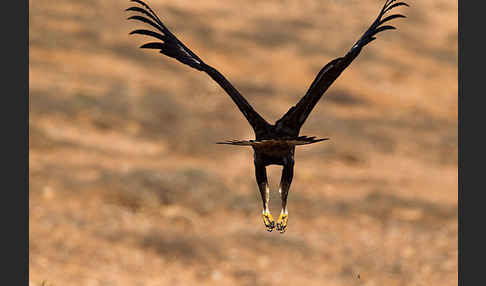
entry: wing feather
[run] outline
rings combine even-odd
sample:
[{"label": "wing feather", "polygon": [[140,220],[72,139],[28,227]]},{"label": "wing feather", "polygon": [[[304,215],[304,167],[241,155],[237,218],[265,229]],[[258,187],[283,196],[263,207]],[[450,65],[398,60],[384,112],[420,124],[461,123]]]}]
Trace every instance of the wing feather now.
[{"label": "wing feather", "polygon": [[405,18],[405,16],[398,14],[394,14],[383,18],[385,13],[398,6],[410,6],[404,2],[393,3],[397,0],[387,0],[376,19],[347,53],[344,57],[336,58],[323,67],[314,80],[306,93],[295,106],[293,106],[276,122],[277,128],[284,129],[292,132],[297,135],[305,121],[321,97],[328,88],[351,63],[359,54],[362,48],[377,38],[373,37],[378,33],[387,30],[397,29],[389,25],[380,26],[384,23],[397,18]]},{"label": "wing feather", "polygon": [[140,48],[153,49],[159,49],[161,53],[193,68],[205,72],[222,87],[234,102],[253,128],[258,138],[260,134],[266,130],[269,125],[252,107],[248,102],[238,91],[219,71],[203,62],[200,58],[182,43],[162,22],[155,12],[144,2],[140,0],[131,0],[131,2],[138,3],[141,7],[136,6],[127,8],[126,11],[142,14],[131,16],[127,20],[136,20],[148,24],[162,33],[144,29],[140,29],[130,32],[130,35],[136,34],[153,37],[161,41],[159,42],[150,42],[141,46]]}]

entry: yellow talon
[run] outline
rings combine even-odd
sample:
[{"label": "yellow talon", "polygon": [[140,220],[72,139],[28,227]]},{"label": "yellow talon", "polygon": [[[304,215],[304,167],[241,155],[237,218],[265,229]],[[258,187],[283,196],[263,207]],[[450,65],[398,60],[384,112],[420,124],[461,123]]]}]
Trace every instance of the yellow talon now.
[{"label": "yellow talon", "polygon": [[277,222],[277,224],[276,229],[281,232],[279,233],[284,233],[286,230],[288,223],[288,214],[285,214],[281,213]]},{"label": "yellow talon", "polygon": [[266,227],[267,231],[271,232],[273,230],[275,226],[275,222],[270,212],[264,212],[262,215],[264,223]]}]

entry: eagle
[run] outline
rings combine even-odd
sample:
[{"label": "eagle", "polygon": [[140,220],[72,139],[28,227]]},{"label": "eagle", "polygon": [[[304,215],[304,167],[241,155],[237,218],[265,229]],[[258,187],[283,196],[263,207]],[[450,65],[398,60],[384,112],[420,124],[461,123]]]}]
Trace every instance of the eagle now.
[{"label": "eagle", "polygon": [[[258,113],[254,109],[233,85],[216,69],[205,62],[176,37],[164,24],[150,6],[141,0],[129,0],[137,4],[124,10],[137,13],[126,19],[140,21],[154,29],[138,29],[128,33],[154,37],[157,41],[145,43],[139,48],[159,50],[163,54],[195,69],[207,73],[228,94],[254,130],[255,139],[249,140],[231,140],[216,143],[243,146],[251,146],[254,151],[254,161],[256,182],[260,192],[263,205],[262,217],[266,230],[271,232],[275,229],[281,233],[286,231],[288,223],[287,199],[293,176],[295,147],[320,142],[330,138],[319,138],[299,135],[300,130],[309,115],[324,93],[339,76],[360,53],[363,47],[376,39],[375,35],[382,31],[397,29],[393,26],[383,24],[395,18],[406,18],[400,14],[384,15],[395,7],[410,5],[396,0],[387,0],[374,21],[371,25],[345,55],[332,60],[321,69],[309,87],[305,95],[280,118],[273,124],[269,123]],[[283,165],[279,191],[281,198],[281,211],[276,224],[269,210],[269,191],[266,169],[270,165]]]}]

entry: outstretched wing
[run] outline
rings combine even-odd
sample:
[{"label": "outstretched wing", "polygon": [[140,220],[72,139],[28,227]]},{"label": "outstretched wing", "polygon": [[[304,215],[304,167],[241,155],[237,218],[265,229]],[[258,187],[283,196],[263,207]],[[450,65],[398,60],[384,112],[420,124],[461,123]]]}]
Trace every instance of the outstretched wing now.
[{"label": "outstretched wing", "polygon": [[404,2],[399,2],[393,3],[397,0],[386,0],[385,4],[381,10],[378,16],[369,28],[348,52],[345,56],[333,60],[323,67],[314,80],[305,95],[295,106],[291,107],[287,113],[280,119],[276,122],[277,128],[285,129],[293,132],[297,135],[301,127],[311,112],[314,107],[327,89],[338,77],[347,66],[357,57],[364,46],[377,38],[373,37],[379,32],[396,28],[392,26],[382,24],[396,18],[405,18],[405,16],[398,14],[394,14],[383,18],[384,14],[397,6],[410,6]]},{"label": "outstretched wing", "polygon": [[252,107],[247,101],[231,84],[223,75],[214,68],[206,64],[195,54],[180,41],[162,22],[156,14],[147,4],[140,0],[129,0],[139,4],[140,6],[131,7],[125,10],[139,13],[139,15],[135,15],[128,18],[130,20],[137,20],[150,25],[158,31],[142,29],[134,30],[129,34],[137,34],[150,36],[155,38],[159,41],[144,44],[139,48],[158,49],[163,54],[173,58],[191,67],[200,71],[204,71],[222,87],[232,99],[246,118],[255,131],[255,133],[265,128],[269,125]]}]

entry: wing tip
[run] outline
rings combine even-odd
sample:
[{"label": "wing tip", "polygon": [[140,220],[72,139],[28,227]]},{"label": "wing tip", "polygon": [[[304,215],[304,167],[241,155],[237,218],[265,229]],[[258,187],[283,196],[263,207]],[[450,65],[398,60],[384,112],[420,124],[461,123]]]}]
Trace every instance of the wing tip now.
[{"label": "wing tip", "polygon": [[391,25],[387,25],[381,26],[386,22],[387,22],[396,18],[407,18],[407,16],[400,14],[393,14],[389,16],[385,17],[384,16],[387,12],[396,7],[403,6],[411,7],[407,3],[401,2],[393,3],[398,0],[387,0],[385,3],[378,16],[368,29],[352,48],[350,52],[354,51],[352,50],[358,51],[365,46],[375,39],[377,38],[373,37],[380,32],[387,30],[397,30],[397,28]]}]

